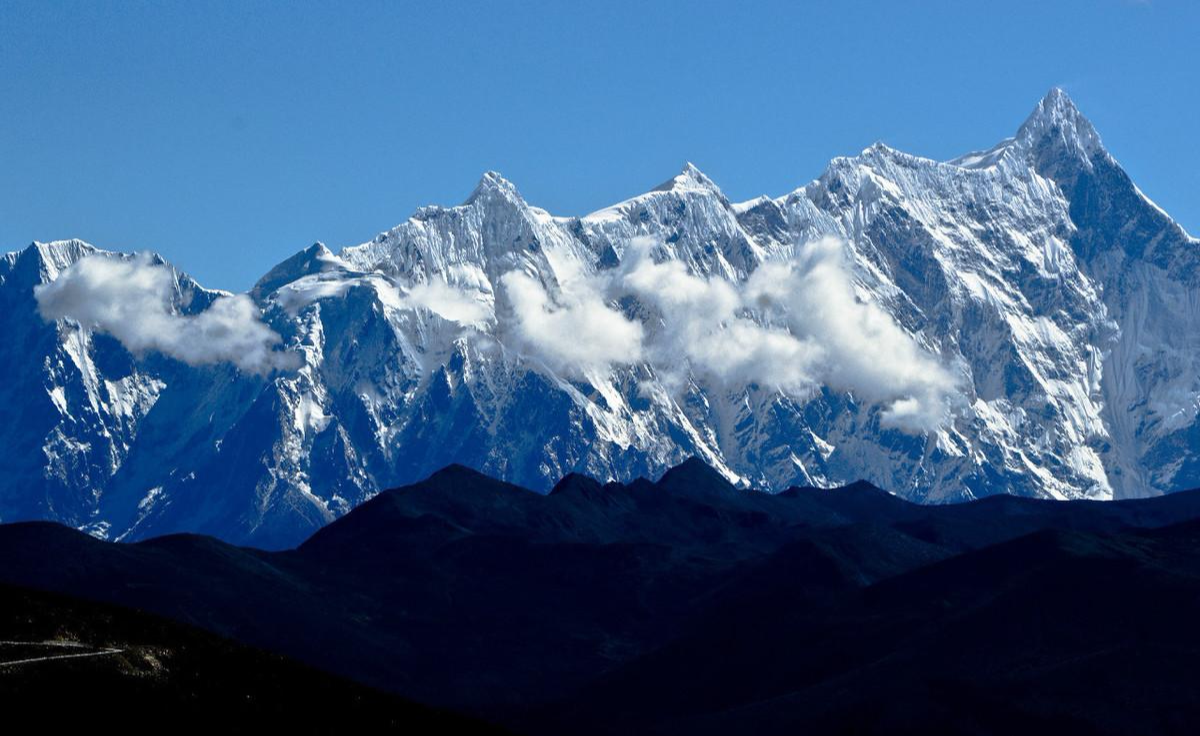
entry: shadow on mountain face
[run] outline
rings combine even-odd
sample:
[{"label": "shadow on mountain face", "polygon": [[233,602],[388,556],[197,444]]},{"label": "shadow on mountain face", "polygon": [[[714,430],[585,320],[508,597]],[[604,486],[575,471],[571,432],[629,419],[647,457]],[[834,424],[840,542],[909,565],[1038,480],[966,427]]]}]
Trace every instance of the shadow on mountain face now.
[{"label": "shadow on mountain face", "polygon": [[1004,497],[953,506],[917,507],[864,483],[833,490],[793,489],[774,496],[736,489],[700,462],[691,460],[655,482],[609,483],[568,475],[546,496],[453,465],[418,484],[380,494],[291,551],[267,553],[186,534],[126,545],[101,542],[60,526],[34,523],[0,526],[0,580],[149,611],[423,702],[460,709],[541,733],[995,733],[1050,728],[1079,733],[1172,733],[1200,717],[1189,693],[1199,684],[1189,665],[1199,643],[1189,627],[1200,605],[1199,493],[1117,503],[1049,502]]}]

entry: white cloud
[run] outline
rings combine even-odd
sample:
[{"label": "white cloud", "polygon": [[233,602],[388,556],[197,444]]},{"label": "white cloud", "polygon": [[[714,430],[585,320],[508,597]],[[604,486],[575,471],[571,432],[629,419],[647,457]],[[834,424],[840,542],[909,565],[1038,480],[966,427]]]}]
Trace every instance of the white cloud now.
[{"label": "white cloud", "polygon": [[306,276],[284,285],[274,292],[274,300],[285,310],[294,315],[309,304],[323,299],[343,297],[348,290],[359,283],[357,279],[351,279],[328,277],[324,274],[315,274]]},{"label": "white cloud", "polygon": [[436,278],[428,282],[418,283],[406,289],[399,287],[389,278],[379,274],[350,276],[336,271],[306,276],[279,288],[274,295],[276,302],[293,316],[313,302],[334,298],[343,298],[353,287],[366,286],[372,288],[382,303],[395,310],[425,309],[449,321],[462,325],[477,325],[487,321],[491,315],[491,305],[481,298],[482,294],[477,290],[466,290]]},{"label": "white cloud", "polygon": [[217,297],[205,311],[192,315],[183,315],[173,311],[175,276],[171,269],[143,255],[127,258],[92,255],[82,259],[60,273],[57,279],[34,289],[40,314],[47,320],[72,319],[85,327],[110,334],[136,355],[156,351],[193,365],[229,362],[248,372],[261,374],[296,368],[299,362],[297,355],[272,349],[281,341],[280,336],[263,322],[257,306],[247,295]]},{"label": "white cloud", "polygon": [[869,401],[888,404],[882,418],[885,424],[910,431],[925,431],[943,425],[958,390],[954,377],[937,358],[926,351],[877,304],[861,300],[856,296],[843,244],[832,238],[809,244],[794,262],[762,264],[750,277],[745,286],[746,303],[770,319],[786,324],[792,333],[820,344],[825,352],[820,371],[823,384],[851,391]]},{"label": "white cloud", "polygon": [[490,307],[465,290],[453,286],[442,280],[435,279],[428,282],[419,283],[410,288],[405,296],[408,304],[427,309],[450,321],[465,325],[479,324],[487,320],[491,315]]},{"label": "white cloud", "polygon": [[798,338],[785,328],[759,324],[745,314],[742,286],[720,278],[705,278],[688,273],[685,265],[678,261],[655,262],[650,256],[648,242],[636,241],[628,250],[616,279],[615,288],[631,293],[660,312],[661,322],[650,347],[653,362],[668,379],[676,378],[684,358],[693,372],[730,386],[738,386],[755,383],[794,394],[810,393],[816,386],[814,369],[823,351],[818,344]]},{"label": "white cloud", "polygon": [[635,363],[642,359],[643,326],[606,304],[599,285],[582,279],[574,280],[554,299],[537,280],[518,270],[502,275],[501,282],[513,310],[515,323],[511,326],[521,348],[539,358],[553,368],[575,374],[606,369],[614,363]]},{"label": "white cloud", "polygon": [[[822,385],[851,392],[869,402],[883,405],[882,423],[910,432],[932,431],[944,425],[958,391],[955,379],[936,357],[926,351],[878,305],[858,299],[841,242],[831,239],[809,244],[794,261],[762,264],[744,283],[692,274],[680,261],[654,262],[650,239],[635,238],[618,268],[594,277],[569,276],[553,298],[539,282],[521,272],[509,272],[502,280],[514,310],[514,328],[524,348],[555,368],[579,372],[645,361],[669,384],[679,383],[690,374],[733,390],[751,383],[799,397],[810,395]],[[613,306],[625,296],[632,296],[651,313],[643,322],[631,319]]]}]

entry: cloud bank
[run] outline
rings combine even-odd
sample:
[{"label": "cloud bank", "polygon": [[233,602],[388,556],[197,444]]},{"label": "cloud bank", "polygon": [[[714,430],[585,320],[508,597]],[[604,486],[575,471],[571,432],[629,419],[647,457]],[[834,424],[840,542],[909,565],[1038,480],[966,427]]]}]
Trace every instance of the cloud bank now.
[{"label": "cloud bank", "polygon": [[[668,384],[681,384],[689,374],[731,389],[753,384],[805,399],[826,385],[883,406],[882,423],[914,434],[944,427],[959,391],[953,375],[876,304],[858,299],[842,243],[831,238],[810,244],[792,261],[763,264],[743,282],[694,275],[679,261],[654,262],[650,239],[636,239],[631,243],[619,267],[595,277],[568,279],[552,297],[538,281],[518,271],[504,275],[502,282],[511,303],[521,347],[556,369],[584,373],[621,364],[648,362]],[[634,320],[614,305],[631,296],[645,307]]]},{"label": "cloud bank", "polygon": [[[648,364],[669,388],[680,388],[691,377],[731,390],[755,385],[805,399],[826,386],[882,407],[881,422],[914,434],[944,427],[960,392],[954,376],[876,304],[858,298],[843,244],[831,238],[807,245],[793,261],[763,263],[744,281],[694,275],[680,261],[655,262],[651,239],[634,239],[617,268],[590,275],[565,263],[557,283],[546,284],[521,270],[503,274],[499,286],[508,306],[497,313],[475,293],[437,279],[401,289],[379,274],[329,280],[317,274],[281,287],[276,301],[290,313],[317,299],[342,297],[353,286],[369,282],[388,306],[397,309],[426,309],[466,328],[495,321],[500,336],[522,353],[563,374],[583,378],[616,365]],[[134,355],[157,351],[192,365],[230,362],[247,372],[262,374],[299,367],[299,356],[276,349],[282,338],[263,322],[258,306],[246,295],[219,297],[204,312],[185,316],[174,310],[175,276],[171,269],[144,256],[129,258],[95,255],[84,258],[35,291],[39,311],[46,320],[69,319],[117,338]]]},{"label": "cloud bank", "polygon": [[256,304],[246,295],[219,297],[204,312],[185,316],[174,311],[175,275],[168,266],[153,262],[149,256],[142,254],[126,259],[101,255],[86,256],[59,274],[55,281],[34,288],[39,312],[45,320],[72,319],[87,328],[110,334],[135,356],[156,351],[194,366],[228,361],[246,372],[264,375],[276,370],[287,370],[299,367],[298,355],[273,349],[281,342],[280,336],[263,322]]}]

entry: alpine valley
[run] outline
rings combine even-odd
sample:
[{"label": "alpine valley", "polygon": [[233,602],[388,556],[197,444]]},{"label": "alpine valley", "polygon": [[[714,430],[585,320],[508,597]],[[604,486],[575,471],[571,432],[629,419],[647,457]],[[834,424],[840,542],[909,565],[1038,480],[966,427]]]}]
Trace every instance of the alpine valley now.
[{"label": "alpine valley", "polygon": [[[834,487],[862,479],[913,502],[942,503],[999,494],[1058,499],[1131,499],[1200,486],[1200,244],[1138,190],[1064,92],[1054,89],[1009,140],[944,163],[873,145],[855,156],[835,158],[819,178],[783,196],[733,204],[693,165],[647,193],[582,217],[556,217],[526,202],[513,184],[489,172],[461,206],[424,208],[370,242],[334,252],[316,243],[263,275],[248,297],[278,340],[271,369],[189,360],[128,344],[118,334],[72,318],[45,319],[38,291],[88,257],[160,264],[162,260],[103,252],[79,240],[39,243],[0,257],[0,326],[9,348],[0,352],[0,521],[54,520],[109,540],[131,541],[184,530],[263,548],[289,548],[386,488],[409,484],[455,462],[543,493],[569,472],[623,483],[698,456],[736,486],[779,492],[791,486]],[[197,316],[230,298],[171,268],[170,312]],[[697,304],[672,298],[667,281],[731,299]],[[607,346],[584,329],[594,319],[628,341]],[[577,331],[571,350],[554,350],[556,335]]]}]

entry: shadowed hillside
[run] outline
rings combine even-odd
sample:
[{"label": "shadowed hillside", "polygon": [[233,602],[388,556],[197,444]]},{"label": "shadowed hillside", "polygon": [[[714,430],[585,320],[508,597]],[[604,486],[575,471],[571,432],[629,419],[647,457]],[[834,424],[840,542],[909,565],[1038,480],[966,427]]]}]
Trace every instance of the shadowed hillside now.
[{"label": "shadowed hillside", "polygon": [[384,732],[437,734],[504,734],[503,730],[430,708],[303,666],[280,655],[263,652],[175,622],[133,610],[4,585],[0,589],[0,697],[6,722],[38,723],[45,733],[68,728],[91,728],[119,717],[123,733],[144,733],[205,728],[218,732],[294,732],[305,733]]},{"label": "shadowed hillside", "polygon": [[[1123,502],[1053,502],[1004,497],[951,506],[917,506],[863,483],[832,490],[795,488],[775,496],[735,488],[702,463],[690,460],[655,481],[607,484],[572,474],[545,496],[454,465],[415,485],[382,493],[289,552],[263,552],[193,535],[175,535],[132,544],[111,544],[50,523],[0,525],[0,581],[149,611],[417,701],[475,714],[532,733],[777,733],[920,733],[934,727],[952,732],[996,733],[1057,727],[1080,733],[1171,732],[1200,713],[1184,695],[1199,683],[1188,662],[1200,651],[1191,627],[1200,597],[1199,493]],[[98,623],[89,642],[100,646],[114,639]]]}]

